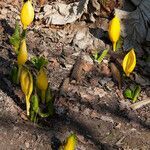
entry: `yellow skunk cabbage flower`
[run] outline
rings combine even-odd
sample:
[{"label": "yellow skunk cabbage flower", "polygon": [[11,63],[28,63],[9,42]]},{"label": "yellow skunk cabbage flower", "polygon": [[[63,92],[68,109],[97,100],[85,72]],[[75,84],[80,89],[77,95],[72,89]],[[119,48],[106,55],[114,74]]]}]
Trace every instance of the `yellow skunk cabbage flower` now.
[{"label": "yellow skunk cabbage flower", "polygon": [[24,94],[25,94],[26,104],[27,116],[31,115],[30,114],[30,99],[33,89],[33,78],[30,72],[26,68],[22,68],[20,78],[21,88]]},{"label": "yellow skunk cabbage flower", "polygon": [[120,20],[115,14],[115,17],[110,21],[109,26],[108,32],[109,36],[110,39],[113,45],[113,51],[117,50],[116,49],[116,43],[119,39],[120,35],[120,29],[121,31],[120,27],[121,29],[120,24]]},{"label": "yellow skunk cabbage flower", "polygon": [[136,65],[136,57],[133,47],[126,55],[123,60],[123,64],[122,62],[123,69],[126,74],[126,76],[129,76],[130,74],[134,69]]},{"label": "yellow skunk cabbage flower", "polygon": [[26,60],[27,62],[28,55],[26,43],[25,39],[24,38],[21,42],[21,43],[19,51],[17,58],[17,59],[18,66],[20,66],[24,64],[25,64]]},{"label": "yellow skunk cabbage flower", "polygon": [[75,150],[76,142],[76,135],[75,134],[71,134],[67,139],[66,144],[64,146],[64,150]]},{"label": "yellow skunk cabbage flower", "polygon": [[41,91],[41,96],[43,103],[45,100],[45,95],[48,85],[48,79],[45,71],[43,67],[42,67],[39,72],[37,78],[37,86]]},{"label": "yellow skunk cabbage flower", "polygon": [[23,29],[26,29],[28,25],[29,26],[30,25],[34,18],[34,9],[32,5],[31,0],[27,0],[23,5],[21,12],[21,16],[20,14],[21,21],[23,25]]}]

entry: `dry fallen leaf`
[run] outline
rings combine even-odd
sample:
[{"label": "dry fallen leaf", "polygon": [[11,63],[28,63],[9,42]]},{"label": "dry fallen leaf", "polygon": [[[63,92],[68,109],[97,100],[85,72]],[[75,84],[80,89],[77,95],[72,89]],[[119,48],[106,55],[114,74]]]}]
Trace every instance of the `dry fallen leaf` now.
[{"label": "dry fallen leaf", "polygon": [[43,6],[45,4],[45,0],[39,0],[40,6]]},{"label": "dry fallen leaf", "polygon": [[111,63],[110,66],[112,74],[114,80],[117,81],[119,88],[120,90],[121,88],[121,75],[119,70],[115,64],[113,63]]}]

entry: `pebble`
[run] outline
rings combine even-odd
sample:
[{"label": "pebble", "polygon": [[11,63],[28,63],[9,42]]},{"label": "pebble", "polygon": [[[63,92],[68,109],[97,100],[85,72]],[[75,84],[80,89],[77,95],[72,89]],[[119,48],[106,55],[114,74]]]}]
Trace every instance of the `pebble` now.
[{"label": "pebble", "polygon": [[83,114],[88,116],[89,114],[90,116],[91,110],[89,108],[85,108],[85,111],[84,109]]},{"label": "pebble", "polygon": [[26,148],[29,148],[30,146],[29,142],[26,141],[25,144]]}]

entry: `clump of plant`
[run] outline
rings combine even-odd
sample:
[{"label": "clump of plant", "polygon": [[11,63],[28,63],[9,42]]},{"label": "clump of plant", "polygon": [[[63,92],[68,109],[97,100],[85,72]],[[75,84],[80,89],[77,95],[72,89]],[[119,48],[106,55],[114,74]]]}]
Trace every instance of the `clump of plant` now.
[{"label": "clump of plant", "polygon": [[[16,64],[13,68],[11,73],[12,81],[17,84],[20,85],[21,89],[25,96],[27,117],[28,116],[32,122],[37,122],[39,116],[40,117],[48,117],[53,115],[54,111],[53,102],[53,98],[51,90],[48,81],[47,73],[46,72],[46,68],[45,68],[48,62],[45,58],[41,57],[34,57],[30,60],[28,60],[28,50],[26,42],[26,38],[27,30],[28,27],[32,22],[34,18],[34,8],[33,8],[31,0],[26,0],[23,5],[20,16],[21,21],[22,25],[22,28],[20,27],[18,22],[16,22],[15,29],[15,30],[13,34],[10,38],[10,42],[12,45],[14,49],[15,54],[17,57]],[[26,64],[27,60],[30,63]]]},{"label": "clump of plant", "polygon": [[[110,20],[108,30],[108,37],[112,43],[112,50],[114,51],[111,51],[107,49],[99,52],[95,52],[93,55],[93,58],[99,65],[107,55],[109,55],[110,61],[109,65],[113,78],[118,84],[119,89],[121,89],[122,83],[123,80],[130,79],[129,77],[134,70],[136,65],[136,58],[135,49],[133,48],[130,49],[127,54],[124,55],[121,51],[121,53],[117,53],[118,49],[122,49],[123,41],[123,36],[122,38],[120,34],[121,30],[121,26],[119,17],[115,14],[113,18]],[[135,86],[137,87],[133,89],[129,89],[129,88],[124,91],[124,97],[132,100],[132,102],[136,102],[141,91],[141,87],[139,86]]]}]

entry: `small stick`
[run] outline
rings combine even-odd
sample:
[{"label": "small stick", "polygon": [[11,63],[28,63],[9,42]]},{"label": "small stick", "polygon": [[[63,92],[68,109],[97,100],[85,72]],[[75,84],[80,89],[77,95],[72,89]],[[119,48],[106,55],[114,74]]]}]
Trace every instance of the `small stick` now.
[{"label": "small stick", "polygon": [[138,109],[144,106],[145,105],[149,104],[150,103],[150,99],[145,99],[147,100],[140,101],[136,103],[130,105],[130,108],[134,110]]}]

